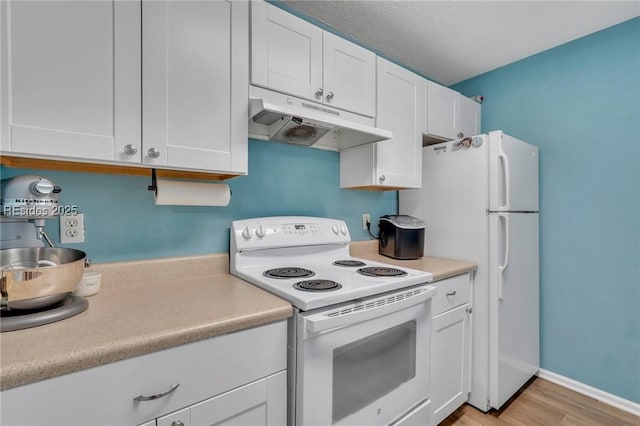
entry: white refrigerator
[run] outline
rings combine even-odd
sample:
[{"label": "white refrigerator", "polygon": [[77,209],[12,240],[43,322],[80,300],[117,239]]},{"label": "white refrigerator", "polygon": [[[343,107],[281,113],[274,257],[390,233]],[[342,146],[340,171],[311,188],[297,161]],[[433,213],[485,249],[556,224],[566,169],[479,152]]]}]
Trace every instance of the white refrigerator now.
[{"label": "white refrigerator", "polygon": [[423,147],[422,189],[399,191],[399,212],[422,219],[426,224],[424,255],[476,261],[478,265],[473,284],[471,371],[471,384],[468,402],[481,410],[498,409],[539,370],[539,229],[538,148],[496,130],[487,134]]}]

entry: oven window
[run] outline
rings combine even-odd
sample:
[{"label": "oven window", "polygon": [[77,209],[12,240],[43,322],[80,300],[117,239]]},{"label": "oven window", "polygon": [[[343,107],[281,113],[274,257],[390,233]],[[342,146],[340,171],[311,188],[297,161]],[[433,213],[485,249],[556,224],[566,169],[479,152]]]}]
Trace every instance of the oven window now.
[{"label": "oven window", "polygon": [[333,383],[332,419],[334,423],[349,415],[358,411],[399,387],[403,383],[415,377],[416,367],[416,321],[410,321],[333,350]]}]

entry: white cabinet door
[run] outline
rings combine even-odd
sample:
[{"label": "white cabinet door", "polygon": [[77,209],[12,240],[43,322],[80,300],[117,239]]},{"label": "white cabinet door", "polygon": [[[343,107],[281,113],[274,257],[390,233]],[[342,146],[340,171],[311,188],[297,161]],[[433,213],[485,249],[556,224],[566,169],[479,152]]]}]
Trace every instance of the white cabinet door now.
[{"label": "white cabinet door", "polygon": [[340,151],[340,180],[342,188],[384,189],[420,188],[422,178],[422,123],[421,119],[423,112],[423,78],[384,59],[377,57],[377,97],[376,126],[393,132],[393,139]]},{"label": "white cabinet door", "polygon": [[1,76],[2,150],[18,154],[38,155],[124,162],[140,162],[141,69],[140,64],[140,2],[103,1],[4,1],[0,3]]},{"label": "white cabinet door", "polygon": [[375,112],[375,85],[376,69],[374,53],[338,36],[323,30],[308,22],[263,1],[252,2],[251,15],[252,19],[251,52],[251,84],[300,97],[373,118]]},{"label": "white cabinet door", "polygon": [[324,65],[323,80],[324,103],[335,107],[371,117],[375,116],[376,86],[376,55],[372,52],[326,31],[323,34]]},{"label": "white cabinet door", "polygon": [[439,140],[451,140],[457,138],[457,102],[458,92],[430,81],[425,81],[426,89],[426,122],[424,122],[424,128],[423,133]]},{"label": "white cabinet door", "polygon": [[423,131],[425,143],[436,143],[440,141],[447,141],[480,134],[481,128],[481,105],[457,92],[433,82],[427,80],[425,104],[426,112]]},{"label": "white cabinet door", "polygon": [[251,83],[260,86],[296,96],[317,101],[322,101],[322,43],[323,31],[310,23],[301,19],[263,1],[257,1],[251,3],[251,18],[252,22],[251,43]]},{"label": "white cabinet door", "polygon": [[469,323],[470,319],[469,310],[470,305],[466,304],[436,316],[432,318],[432,351],[431,366],[432,388],[433,424],[438,424],[454,411],[467,400],[470,382],[470,371],[469,367],[470,355]]},{"label": "white cabinet door", "polygon": [[278,426],[286,424],[286,370],[266,378],[249,384],[194,405],[189,408],[191,426]]},{"label": "white cabinet door", "polygon": [[480,134],[481,130],[481,105],[473,100],[462,95],[463,94],[458,94],[457,99],[458,103],[457,126],[457,134],[460,137],[467,137]]},{"label": "white cabinet door", "polygon": [[211,171],[247,173],[248,59],[248,3],[212,0],[187,2],[143,0],[143,163],[148,165]]},{"label": "white cabinet door", "polygon": [[417,188],[421,187],[422,165],[421,145],[422,87],[422,78],[407,70],[381,58],[377,58],[377,127],[390,130],[395,135],[392,139],[375,143],[376,155],[376,182],[383,186],[405,188]]}]

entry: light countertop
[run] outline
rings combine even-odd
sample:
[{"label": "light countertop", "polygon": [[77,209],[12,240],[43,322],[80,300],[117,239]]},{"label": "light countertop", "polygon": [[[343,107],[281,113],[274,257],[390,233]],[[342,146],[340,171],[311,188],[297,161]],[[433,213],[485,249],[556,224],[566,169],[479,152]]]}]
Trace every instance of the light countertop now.
[{"label": "light countertop", "polygon": [[353,242],[350,247],[350,253],[352,256],[392,265],[425,271],[433,273],[434,281],[441,280],[465,273],[477,270],[477,263],[468,261],[431,257],[426,256],[418,259],[410,260],[399,260],[380,255],[378,252],[378,240],[372,240],[366,241]]},{"label": "light countertop", "polygon": [[[78,315],[55,323],[24,330],[0,333],[0,391],[112,362],[288,318],[293,314],[290,304],[228,273],[228,254],[216,254],[205,256],[100,264],[90,268],[103,273],[101,290],[98,294],[88,297],[89,308]],[[377,240],[351,243],[351,255],[379,262],[431,272],[436,281],[475,270],[478,264],[472,262],[428,257],[405,261],[378,255]]]},{"label": "light countertop", "polygon": [[0,390],[6,389],[144,354],[284,319],[292,315],[292,309],[290,304],[240,279],[228,274],[228,254],[98,265],[90,269],[103,271],[103,283],[99,293],[88,298],[89,308],[78,315],[55,323],[23,330],[0,333]]}]

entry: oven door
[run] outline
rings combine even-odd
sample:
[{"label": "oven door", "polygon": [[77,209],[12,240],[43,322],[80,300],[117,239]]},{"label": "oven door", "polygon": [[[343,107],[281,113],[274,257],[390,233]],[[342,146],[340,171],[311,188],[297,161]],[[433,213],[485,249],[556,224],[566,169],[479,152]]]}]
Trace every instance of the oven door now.
[{"label": "oven door", "polygon": [[435,287],[422,286],[367,299],[350,304],[297,314],[296,385],[296,424],[305,426],[316,425],[386,425],[398,419],[405,413],[428,398],[430,389],[429,378],[430,328],[431,298],[435,293]]}]

